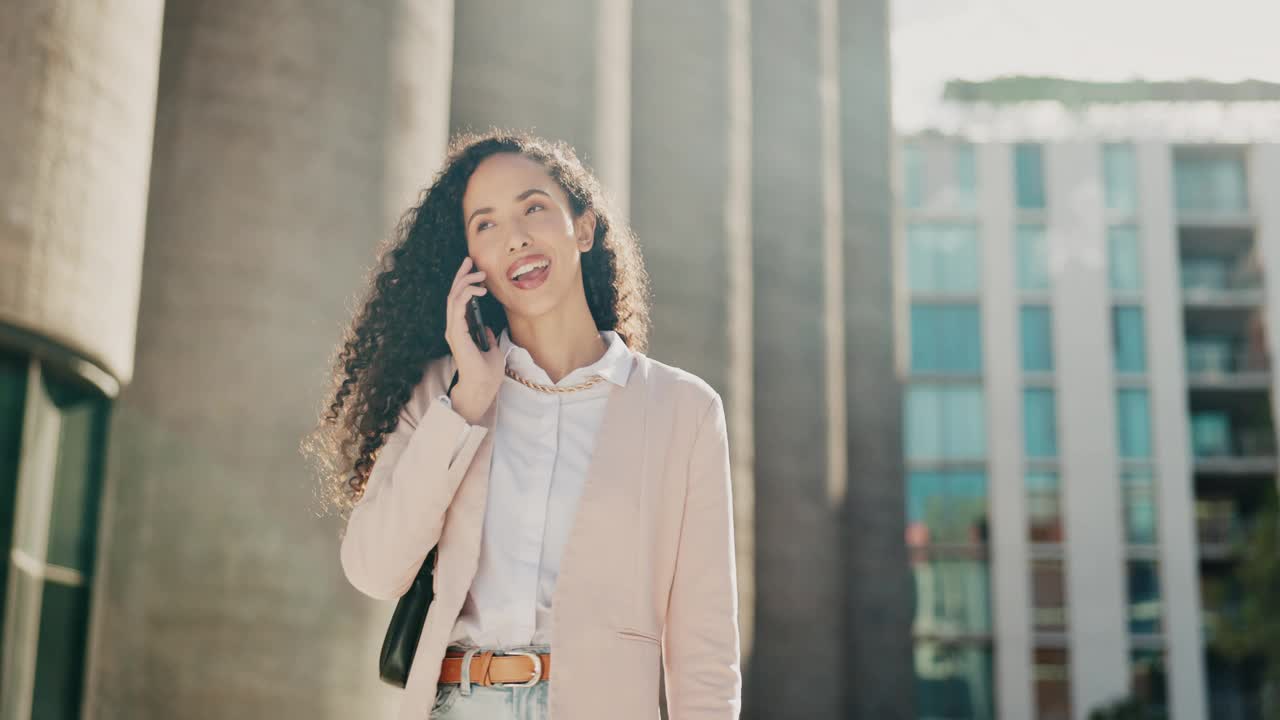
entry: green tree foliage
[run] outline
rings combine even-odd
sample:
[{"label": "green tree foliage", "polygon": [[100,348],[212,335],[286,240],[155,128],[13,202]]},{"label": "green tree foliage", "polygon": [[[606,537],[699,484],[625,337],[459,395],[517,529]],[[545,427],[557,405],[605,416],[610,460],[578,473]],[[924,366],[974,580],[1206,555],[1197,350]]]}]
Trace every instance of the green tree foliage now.
[{"label": "green tree foliage", "polygon": [[1131,697],[1115,701],[1107,705],[1093,709],[1089,715],[1089,720],[1155,720],[1162,716],[1149,709],[1145,702],[1140,699]]},{"label": "green tree foliage", "polygon": [[1264,684],[1270,702],[1265,703],[1269,720],[1280,720],[1280,704],[1276,701],[1280,690],[1280,524],[1274,496],[1259,512],[1243,548],[1242,558],[1234,574],[1239,593],[1238,605],[1235,611],[1223,613],[1212,639],[1213,645],[1226,656],[1237,661],[1250,657],[1260,657],[1265,660],[1266,670]]}]

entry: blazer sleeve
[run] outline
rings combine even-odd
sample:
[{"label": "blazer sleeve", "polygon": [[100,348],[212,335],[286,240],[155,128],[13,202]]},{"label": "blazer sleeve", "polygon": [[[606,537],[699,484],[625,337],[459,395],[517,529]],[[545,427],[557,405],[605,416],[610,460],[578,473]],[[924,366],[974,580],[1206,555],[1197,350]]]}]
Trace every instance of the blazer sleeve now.
[{"label": "blazer sleeve", "polygon": [[727,720],[739,717],[741,705],[741,679],[737,584],[734,545],[732,497],[726,423],[721,399],[716,393],[699,422],[690,459],[684,508],[674,573],[663,636],[663,660],[666,677],[667,706],[671,720]]},{"label": "blazer sleeve", "polygon": [[445,514],[488,428],[470,424],[440,397],[445,388],[433,368],[428,368],[427,375],[400,412],[398,422],[378,452],[364,492],[351,511],[340,547],[341,566],[350,584],[364,594],[377,599],[393,599],[402,596],[412,584],[428,552],[437,544],[441,535]]}]

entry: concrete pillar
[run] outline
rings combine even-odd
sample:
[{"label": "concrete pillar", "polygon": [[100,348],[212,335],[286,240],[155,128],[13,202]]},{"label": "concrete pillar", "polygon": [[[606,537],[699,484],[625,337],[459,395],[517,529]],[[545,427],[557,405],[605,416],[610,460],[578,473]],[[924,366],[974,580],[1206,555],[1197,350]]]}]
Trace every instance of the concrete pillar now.
[{"label": "concrete pillar", "polygon": [[983,370],[988,408],[988,489],[990,530],[991,586],[996,692],[995,702],[1001,718],[1033,718],[1037,712],[1034,689],[1034,649],[1029,575],[1031,571],[1023,429],[1021,341],[1019,328],[1020,296],[1017,287],[1014,198],[1013,159],[1008,143],[987,143],[976,148],[978,155],[982,310]]},{"label": "concrete pillar", "polygon": [[752,380],[751,174],[751,118],[749,21],[747,0],[692,4],[678,0],[653,0],[636,6],[633,30],[632,197],[633,229],[637,232],[650,274],[654,301],[650,355],[660,360],[692,371],[712,384],[724,397],[730,432],[743,662],[750,662],[754,625],[754,504]]},{"label": "concrete pillar", "polygon": [[837,87],[835,68],[825,67],[817,48],[827,17],[818,1],[753,0],[750,11],[753,31],[752,60],[752,259],[754,282],[755,409],[757,593],[755,647],[769,649],[754,656],[747,688],[752,717],[841,717],[848,711],[848,551],[843,523],[846,500],[843,456],[844,394],[831,386],[829,369],[843,374],[843,364],[830,368],[831,328],[843,323],[843,301],[830,305],[828,263],[838,263],[841,232],[838,194],[828,197],[832,171],[823,152],[839,151],[831,143],[836,129],[826,126],[820,89]]},{"label": "concrete pillar", "polygon": [[[383,4],[171,0],[167,7],[138,337],[137,378],[118,403],[107,477],[99,606],[96,610],[87,718],[264,717],[348,718],[387,715],[399,694],[378,680],[375,663],[391,605],[369,601],[345,583],[338,560],[338,521],[317,519],[314,481],[296,448],[315,421],[330,354],[347,319],[349,296],[361,289],[393,197],[431,180],[449,89],[417,75],[441,60],[434,40],[448,35],[449,3],[414,0]],[[415,176],[391,160],[404,148],[421,163]],[[422,123],[391,118],[411,105]]]},{"label": "concrete pillar", "polygon": [[905,473],[903,467],[901,379],[894,370],[894,275],[890,149],[894,142],[889,105],[888,10],[887,0],[822,0],[818,41],[822,122],[820,164],[823,173],[824,261],[827,352],[826,367],[830,420],[828,438],[833,484],[843,496],[843,538],[836,547],[845,557],[839,579],[848,594],[845,633],[848,661],[843,680],[847,692],[845,712],[813,717],[913,718],[914,674],[911,655],[912,583],[905,548]]},{"label": "concrete pillar", "polygon": [[1066,550],[1067,606],[1073,716],[1085,720],[1090,710],[1128,694],[1130,672],[1125,543],[1119,480],[1109,282],[1106,270],[1106,240],[1100,150],[1095,142],[1070,141],[1045,145],[1045,165],[1050,275],[1053,316],[1053,338],[1059,438],[1060,473]]},{"label": "concrete pillar", "polygon": [[549,138],[567,141],[598,175],[606,191],[625,215],[628,209],[630,130],[631,0],[561,0],[549,3],[512,3],[505,0],[470,0],[457,4],[451,119],[453,131],[483,131],[491,127],[526,129]]},{"label": "concrete pillar", "polygon": [[1160,595],[1167,660],[1168,707],[1175,720],[1199,720],[1208,717],[1199,582],[1199,564],[1194,506],[1194,470],[1189,442],[1189,419],[1185,365],[1184,309],[1179,268],[1179,248],[1173,199],[1171,147],[1163,143],[1146,142],[1136,148],[1139,190],[1138,224],[1144,280],[1144,311],[1148,336],[1147,355],[1156,486]]},{"label": "concrete pillar", "polygon": [[434,172],[443,161],[450,131],[449,115],[444,106],[448,101],[451,84],[453,53],[454,0],[429,0],[425,2],[396,0],[388,17],[393,17],[387,49],[388,61],[388,106],[379,113],[385,122],[384,153],[384,235],[392,229],[406,210],[417,204],[420,191],[430,184]]},{"label": "concrete pillar", "polygon": [[40,338],[87,360],[103,374],[108,388],[127,382],[133,374],[135,327],[142,262],[144,225],[160,47],[162,2],[155,0],[103,6],[66,0],[35,3],[7,0],[0,3],[0,51],[5,59],[0,69],[0,131],[4,138],[0,161],[0,323],[32,338]]},{"label": "concrete pillar", "polygon": [[0,340],[5,362],[0,418],[0,564],[0,718],[24,718],[71,714],[79,707],[85,649],[83,636],[94,597],[93,577],[102,441],[111,400],[134,373],[135,326],[143,258],[145,210],[160,51],[162,3],[157,0],[108,4],[53,0],[39,3],[0,0],[0,201]]}]

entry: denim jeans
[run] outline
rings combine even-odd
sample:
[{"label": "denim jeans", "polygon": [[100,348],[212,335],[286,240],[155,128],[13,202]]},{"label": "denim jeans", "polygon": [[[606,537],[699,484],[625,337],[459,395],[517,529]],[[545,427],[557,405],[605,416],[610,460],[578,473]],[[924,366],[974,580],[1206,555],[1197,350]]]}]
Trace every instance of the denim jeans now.
[{"label": "denim jeans", "polygon": [[[548,720],[548,706],[549,680],[541,680],[530,687],[500,686],[488,687],[469,682],[470,663],[464,663],[461,683],[438,684],[435,701],[428,717],[433,720]],[[507,649],[546,653],[550,652],[548,645],[529,645]],[[448,650],[465,651],[473,648],[451,645]]]}]

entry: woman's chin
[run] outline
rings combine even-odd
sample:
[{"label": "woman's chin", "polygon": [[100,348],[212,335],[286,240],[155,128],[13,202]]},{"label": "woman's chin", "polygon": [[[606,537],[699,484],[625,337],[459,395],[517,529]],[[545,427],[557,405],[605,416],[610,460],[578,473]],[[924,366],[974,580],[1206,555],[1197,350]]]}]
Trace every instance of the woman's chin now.
[{"label": "woman's chin", "polygon": [[534,297],[516,298],[508,304],[503,305],[509,319],[514,319],[518,321],[534,319],[549,314],[556,306],[555,298],[548,297]]},{"label": "woman's chin", "polygon": [[548,314],[549,309],[542,309],[534,307],[524,306],[522,307],[508,310],[508,318],[517,322],[533,320]]}]

